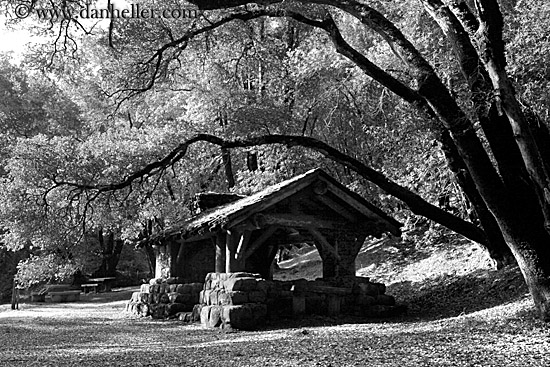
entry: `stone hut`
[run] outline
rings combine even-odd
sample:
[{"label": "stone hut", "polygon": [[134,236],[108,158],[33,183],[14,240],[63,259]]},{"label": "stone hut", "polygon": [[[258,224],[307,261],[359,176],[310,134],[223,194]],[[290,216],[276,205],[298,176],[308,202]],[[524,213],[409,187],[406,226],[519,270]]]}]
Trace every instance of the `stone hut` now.
[{"label": "stone hut", "polygon": [[[336,181],[321,169],[315,169],[246,197],[224,193],[216,200],[208,196],[198,199],[203,212],[167,230],[157,237],[155,245],[157,254],[156,278],[180,277],[187,282],[202,282],[209,272],[227,273],[240,272],[258,273],[266,280],[272,279],[273,261],[280,246],[296,243],[312,243],[317,247],[323,262],[323,278],[335,279],[336,283],[345,284],[351,278],[355,277],[355,259],[367,235],[380,237],[384,232],[399,236],[401,224],[361,197]],[[220,198],[225,203],[206,210],[204,208],[219,203]]]},{"label": "stone hut", "polygon": [[[385,232],[399,236],[401,224],[361,197],[344,186],[320,169],[315,169],[246,197],[230,194],[215,195],[209,194],[199,197],[198,205],[202,212],[174,226],[153,239],[157,257],[156,276],[148,290],[179,289],[176,285],[156,286],[164,280],[168,283],[195,284],[192,288],[197,288],[191,299],[203,306],[203,323],[212,326],[222,319],[221,315],[240,305],[245,308],[242,314],[249,315],[251,309],[269,310],[269,302],[279,304],[273,308],[280,310],[281,300],[286,298],[291,313],[302,313],[306,310],[308,294],[311,308],[316,309],[322,304],[327,314],[338,314],[343,303],[349,306],[383,304],[392,308],[396,301],[385,294],[384,284],[370,283],[368,279],[355,277],[355,260],[367,236],[381,237]],[[287,284],[272,282],[274,260],[280,246],[309,242],[317,247],[322,260],[323,278],[315,282],[301,281]],[[249,326],[265,316],[261,311],[255,316],[237,324]],[[134,301],[154,298],[143,288],[142,295],[136,295]],[[203,282],[203,290],[198,293],[198,282]],[[371,307],[364,314],[373,313]],[[175,294],[165,300],[179,297]],[[234,315],[232,320],[243,319]],[[212,310],[214,321],[209,315]],[[243,284],[247,285],[242,289],[238,288]]]}]

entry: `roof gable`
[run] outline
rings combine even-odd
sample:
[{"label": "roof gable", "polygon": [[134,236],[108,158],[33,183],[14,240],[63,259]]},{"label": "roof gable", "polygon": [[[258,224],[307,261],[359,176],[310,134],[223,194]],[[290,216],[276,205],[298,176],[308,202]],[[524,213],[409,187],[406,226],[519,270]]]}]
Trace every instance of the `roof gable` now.
[{"label": "roof gable", "polygon": [[350,190],[320,169],[314,169],[305,173],[271,186],[254,194],[235,201],[203,212],[178,224],[165,232],[163,237],[178,235],[187,238],[224,228],[228,229],[243,222],[256,213],[265,211],[311,187],[315,191],[323,191],[319,196],[324,196],[329,193],[326,205],[336,212],[346,216],[346,212],[358,218],[358,221],[375,221],[381,229],[380,231],[400,235],[400,228],[402,224],[392,218],[357,194]]}]

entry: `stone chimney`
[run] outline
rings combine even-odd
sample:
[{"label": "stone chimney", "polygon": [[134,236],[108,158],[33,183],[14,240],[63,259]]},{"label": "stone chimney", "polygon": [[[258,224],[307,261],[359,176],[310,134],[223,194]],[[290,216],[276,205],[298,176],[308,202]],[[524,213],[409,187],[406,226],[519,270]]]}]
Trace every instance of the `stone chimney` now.
[{"label": "stone chimney", "polygon": [[236,201],[245,197],[241,195],[229,193],[204,192],[206,193],[199,193],[195,195],[195,204],[194,206],[197,214],[206,210],[214,208],[218,206],[222,205]]}]

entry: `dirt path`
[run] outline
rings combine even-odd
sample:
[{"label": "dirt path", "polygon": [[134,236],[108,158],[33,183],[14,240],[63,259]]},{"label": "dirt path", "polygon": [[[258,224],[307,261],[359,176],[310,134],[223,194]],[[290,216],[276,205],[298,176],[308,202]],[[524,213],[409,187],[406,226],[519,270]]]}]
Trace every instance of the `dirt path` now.
[{"label": "dirt path", "polygon": [[287,322],[285,326],[254,332],[225,332],[172,321],[167,322],[132,318],[122,312],[125,303],[133,289],[124,289],[107,294],[83,296],[81,302],[62,304],[22,304],[20,311],[10,311],[8,305],[0,307],[0,366],[273,366],[519,366],[545,366],[550,364],[550,334],[547,326],[534,320],[527,299],[462,316],[431,321],[404,320],[400,322],[326,325],[331,320],[319,318],[301,322],[295,321]]}]

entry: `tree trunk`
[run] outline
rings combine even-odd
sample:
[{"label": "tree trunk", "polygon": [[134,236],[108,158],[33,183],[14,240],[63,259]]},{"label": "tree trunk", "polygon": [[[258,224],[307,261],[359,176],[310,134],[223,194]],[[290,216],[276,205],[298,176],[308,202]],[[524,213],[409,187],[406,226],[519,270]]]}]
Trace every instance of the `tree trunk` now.
[{"label": "tree trunk", "polygon": [[[356,18],[360,22],[380,35],[409,67],[414,83],[404,83],[381,69],[344,41],[335,22],[328,15],[321,20],[311,19],[302,14],[286,9],[270,14],[266,11],[241,11],[205,28],[196,30],[182,38],[182,42],[234,19],[248,20],[267,15],[292,17],[299,21],[325,30],[334,42],[338,52],[346,56],[366,73],[422,112],[427,111],[437,118],[450,133],[455,146],[479,195],[490,213],[497,223],[503,238],[517,260],[542,319],[550,321],[550,197],[550,158],[543,153],[543,148],[522,110],[506,70],[506,56],[502,32],[504,23],[497,0],[475,0],[477,23],[463,1],[453,8],[459,19],[453,18],[443,2],[436,0],[425,0],[435,19],[445,17],[447,21],[439,24],[445,32],[447,26],[451,26],[447,35],[455,49],[459,64],[467,80],[480,122],[494,125],[496,135],[486,132],[493,154],[482,144],[475,127],[475,121],[463,108],[467,101],[458,101],[443,83],[431,65],[400,30],[381,13],[360,1],[315,0],[302,2],[334,6]],[[156,170],[160,166],[173,164],[184,155],[188,146],[197,141],[207,141],[226,149],[263,144],[283,143],[311,148],[357,172],[389,193],[405,201],[413,211],[440,223],[479,242],[487,241],[486,234],[475,226],[439,209],[355,159],[321,142],[303,137],[281,136],[269,136],[229,141],[206,135],[200,135],[184,143],[162,160],[149,165],[120,183],[99,187],[92,187],[100,192],[114,190],[131,185],[133,180]],[[203,10],[221,9],[247,4],[246,0],[189,0]],[[485,76],[469,81],[483,65],[492,83],[487,101],[474,99],[488,90],[485,84],[479,84]],[[509,123],[513,134],[505,133],[506,143],[497,137]],[[504,112],[508,121],[489,115],[496,112],[499,117]],[[262,5],[282,2],[282,0],[265,0]],[[484,102],[494,110],[485,114]],[[411,89],[410,84],[418,85],[418,91]],[[508,143],[510,136],[514,138],[514,144]],[[464,30],[458,27],[460,22],[465,25]],[[481,66],[476,60],[480,58],[484,61]],[[472,183],[464,181],[466,188]],[[490,215],[485,222],[490,223]]]},{"label": "tree trunk", "polygon": [[439,139],[442,143],[442,149],[446,157],[448,166],[453,173],[464,193],[474,209],[480,224],[487,238],[487,242],[484,245],[490,256],[495,262],[496,269],[499,269],[507,265],[516,263],[513,255],[506,243],[497,222],[480,195],[464,162],[460,156],[448,131],[443,131]]},{"label": "tree trunk", "polygon": [[235,186],[235,182],[233,170],[232,165],[230,152],[228,149],[222,148],[222,157],[223,163],[225,170],[225,174],[228,187],[230,189]]},{"label": "tree trunk", "polygon": [[19,290],[17,287],[17,283],[15,279],[13,281],[12,288],[11,305],[11,309],[14,310],[18,310],[19,308]]},{"label": "tree trunk", "polygon": [[119,239],[115,240],[114,232],[110,232],[106,237],[101,228],[98,233],[98,240],[101,248],[102,258],[102,262],[100,266],[92,275],[94,277],[116,277],[116,268],[118,264],[123,247],[124,241]]},{"label": "tree trunk", "polygon": [[534,225],[531,223],[527,223],[528,219],[499,216],[499,223],[505,238],[515,257],[526,282],[541,320],[550,321],[550,262],[547,260],[550,259],[550,236],[542,224],[538,223]]},{"label": "tree trunk", "polygon": [[495,98],[498,104],[509,120],[515,140],[530,178],[534,193],[537,197],[539,202],[539,209],[545,217],[545,226],[550,234],[550,173],[547,162],[548,158],[543,156],[538,148],[535,136],[522,109],[511,81],[506,70],[505,44],[503,38],[504,20],[498,2],[494,0],[476,0],[475,3],[480,21],[480,26],[478,30],[478,50],[492,82],[495,92]]},{"label": "tree trunk", "polygon": [[142,247],[144,253],[145,253],[147,260],[150,275],[153,277],[155,276],[156,264],[156,258],[153,247],[148,243],[144,243]]}]

